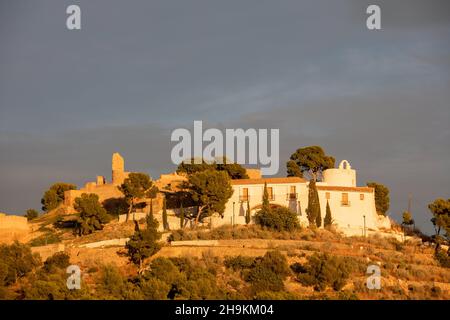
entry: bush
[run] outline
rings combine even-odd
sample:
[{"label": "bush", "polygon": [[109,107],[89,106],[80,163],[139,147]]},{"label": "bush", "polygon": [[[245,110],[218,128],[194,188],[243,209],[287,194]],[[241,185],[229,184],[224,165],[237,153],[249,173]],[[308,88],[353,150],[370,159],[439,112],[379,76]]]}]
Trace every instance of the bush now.
[{"label": "bush", "polygon": [[26,211],[26,215],[25,215],[28,221],[32,220],[38,217],[39,213],[34,209],[29,209]]},{"label": "bush", "polygon": [[309,286],[314,286],[315,291],[324,291],[329,285],[336,291],[338,291],[344,287],[352,269],[350,264],[345,259],[335,256],[331,256],[327,254],[314,254],[308,258],[308,263],[301,267],[297,265],[295,266],[294,271],[298,272],[297,277],[298,281],[304,285]]},{"label": "bush", "polygon": [[171,286],[165,282],[156,278],[149,278],[141,283],[140,288],[144,299],[147,300],[163,300],[167,299]]},{"label": "bush", "polygon": [[255,219],[256,223],[262,226],[278,231],[294,231],[300,227],[296,214],[289,209],[285,207],[275,207],[277,208],[262,209],[255,214]]},{"label": "bush", "polygon": [[32,254],[30,247],[26,245],[19,243],[17,241],[10,245],[0,245],[0,254],[1,270],[0,274],[3,280],[4,285],[9,285],[15,283],[18,279],[23,277],[29,273],[35,268],[41,264],[41,261],[39,255]]},{"label": "bush", "polygon": [[437,261],[438,261],[439,265],[446,268],[450,268],[450,258],[449,253],[441,249],[437,249],[439,250],[436,250],[434,256]]},{"label": "bush", "polygon": [[117,267],[113,265],[106,265],[101,267],[100,278],[97,283],[98,284],[96,289],[102,299],[106,299],[110,300],[115,299],[122,299],[125,293],[126,286],[125,281],[126,281],[119,271]]},{"label": "bush", "polygon": [[224,259],[224,263],[225,267],[229,268],[235,271],[242,271],[246,269],[249,269],[253,267],[255,263],[255,258],[251,257],[244,256],[238,255],[240,256],[231,257],[227,257]]},{"label": "bush", "polygon": [[249,271],[245,273],[245,280],[251,284],[253,293],[257,293],[263,291],[280,291],[284,290],[284,286],[283,282],[290,273],[286,257],[277,251],[269,251],[261,258],[256,259],[253,267]]},{"label": "bush", "polygon": [[52,256],[48,258],[47,259],[44,263],[43,269],[47,272],[51,272],[56,268],[62,269],[66,269],[70,264],[70,257],[67,253],[63,252],[57,252]]},{"label": "bush", "polygon": [[60,243],[61,239],[59,235],[51,229],[48,230],[50,231],[47,231],[42,235],[38,237],[31,240],[28,244],[32,247],[49,245],[50,244]]}]

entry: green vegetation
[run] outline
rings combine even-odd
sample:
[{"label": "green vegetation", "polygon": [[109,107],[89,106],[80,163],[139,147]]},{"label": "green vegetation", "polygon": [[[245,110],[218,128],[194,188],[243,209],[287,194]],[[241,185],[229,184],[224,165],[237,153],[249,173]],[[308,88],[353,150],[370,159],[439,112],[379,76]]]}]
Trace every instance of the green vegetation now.
[{"label": "green vegetation", "polygon": [[320,227],[321,221],[321,212],[318,193],[315,179],[311,179],[309,183],[308,190],[308,206],[306,209],[307,216],[310,228]]},{"label": "green vegetation", "polygon": [[375,200],[376,210],[379,215],[386,215],[386,213],[389,208],[390,204],[389,189],[385,186],[382,184],[375,182],[367,182],[367,186],[375,189]]},{"label": "green vegetation", "polygon": [[269,197],[267,189],[267,185],[265,182],[263,193],[262,206],[260,210],[256,213],[255,218],[255,223],[263,227],[266,227],[273,230],[280,231],[292,231],[297,230],[300,226],[296,214],[288,208],[279,206],[273,207],[270,206]]},{"label": "green vegetation", "polygon": [[270,291],[274,292],[281,291],[285,289],[283,282],[290,273],[289,267],[287,263],[286,257],[277,251],[269,251],[260,259],[256,259],[253,269],[252,267],[245,276],[245,280],[251,284],[252,292],[256,294],[263,291]]},{"label": "green vegetation", "polygon": [[41,200],[42,208],[43,211],[48,212],[58,207],[58,205],[64,201],[64,192],[70,190],[74,190],[78,188],[75,185],[61,182],[62,183],[56,183],[51,186],[44,194]]},{"label": "green vegetation", "polygon": [[146,219],[147,224],[145,230],[140,230],[139,225],[135,220],[135,232],[126,245],[127,254],[130,259],[130,261],[139,266],[141,270],[143,266],[143,261],[147,258],[155,254],[160,250],[161,246],[158,242],[161,238],[161,234],[157,231],[158,223],[156,219],[154,219],[152,215],[148,215]]},{"label": "green vegetation", "polygon": [[283,281],[291,274],[286,257],[278,251],[268,251],[263,257],[253,258],[240,256],[234,257],[229,257],[224,260],[224,264],[226,267],[239,272],[243,279],[251,285],[251,294],[255,295],[259,293],[268,291],[273,292],[283,291],[285,289]]},{"label": "green vegetation", "polygon": [[436,236],[440,236],[442,230],[445,232],[444,236],[450,241],[450,199],[444,200],[446,199],[438,198],[434,202],[430,203],[428,207],[433,216],[431,220],[435,229]]},{"label": "green vegetation", "polygon": [[335,164],[335,158],[331,156],[327,156],[324,151],[320,146],[310,146],[308,147],[300,148],[295,151],[290,157],[290,159],[287,163],[287,176],[295,176],[302,177],[306,175],[311,179],[317,180],[320,174],[325,170],[329,168],[333,168]]},{"label": "green vegetation", "polygon": [[324,220],[324,227],[327,228],[331,226],[332,226],[333,221],[331,211],[329,204],[329,203],[327,200],[326,213]]},{"label": "green vegetation", "polygon": [[294,231],[299,229],[300,227],[298,220],[297,215],[288,208],[286,207],[273,207],[275,208],[262,209],[256,213],[255,218],[255,222],[262,227],[266,227],[273,230],[280,231]]},{"label": "green vegetation", "polygon": [[38,217],[39,215],[39,213],[34,209],[29,209],[26,211],[26,215],[25,215],[28,221],[30,221]]},{"label": "green vegetation", "polygon": [[10,285],[15,283],[20,278],[24,277],[40,264],[40,260],[39,256],[32,254],[30,247],[27,246],[16,241],[10,245],[0,245],[0,280],[5,286]]},{"label": "green vegetation", "polygon": [[353,267],[350,260],[343,258],[326,254],[314,254],[308,258],[308,263],[304,265],[298,264],[298,263],[292,266],[292,270],[297,274],[298,281],[304,285],[309,286],[313,286],[316,291],[324,291],[328,286],[333,288],[336,292],[342,289],[346,283],[351,271]]},{"label": "green vegetation", "polygon": [[124,183],[120,186],[120,190],[122,191],[129,206],[129,209],[127,213],[126,221],[129,221],[129,216],[140,199],[147,197],[152,199],[156,196],[157,190],[153,184],[148,174],[142,173],[130,173],[128,177],[125,179]]},{"label": "green vegetation", "polygon": [[166,201],[165,197],[163,200],[162,217],[163,223],[163,227],[165,231],[169,230],[169,226],[167,214]]},{"label": "green vegetation", "polygon": [[251,222],[251,218],[250,205],[248,200],[247,203],[247,207],[245,215],[245,221],[247,225]]},{"label": "green vegetation", "polygon": [[104,224],[110,221],[110,217],[107,213],[105,209],[100,204],[98,195],[94,194],[82,194],[81,197],[76,198],[74,206],[75,210],[79,213],[80,216],[76,227],[76,231],[79,236],[93,233],[94,231],[103,229]]},{"label": "green vegetation", "polygon": [[193,200],[199,208],[199,209],[195,217],[195,223],[198,224],[198,221],[215,213],[223,214],[227,200],[232,196],[233,190],[230,183],[230,179],[227,173],[220,171],[207,170],[195,173],[189,176],[187,187],[191,194]]},{"label": "green vegetation", "polygon": [[46,228],[45,229],[45,233],[31,240],[28,244],[32,247],[49,245],[50,244],[60,243],[61,242],[61,238],[57,232],[52,229]]},{"label": "green vegetation", "polygon": [[244,179],[248,178],[246,171],[246,169],[239,164],[233,163],[226,163],[228,162],[226,158],[223,158],[222,163],[218,163],[217,161],[210,163],[207,162],[202,159],[200,164],[194,163],[194,159],[192,159],[188,162],[183,162],[179,165],[177,169],[177,173],[184,173],[189,175],[204,171],[210,170],[217,171],[222,171],[226,172],[231,179]]}]

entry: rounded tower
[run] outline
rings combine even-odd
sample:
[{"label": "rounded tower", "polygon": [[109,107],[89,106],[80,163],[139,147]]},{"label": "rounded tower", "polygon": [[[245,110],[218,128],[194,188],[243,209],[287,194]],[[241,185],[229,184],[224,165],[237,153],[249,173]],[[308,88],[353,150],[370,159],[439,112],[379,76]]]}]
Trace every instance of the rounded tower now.
[{"label": "rounded tower", "polygon": [[338,168],[334,168],[328,169],[323,171],[323,182],[327,183],[330,186],[341,186],[356,187],[356,170],[352,169],[350,163],[346,160],[342,160],[340,163]]}]

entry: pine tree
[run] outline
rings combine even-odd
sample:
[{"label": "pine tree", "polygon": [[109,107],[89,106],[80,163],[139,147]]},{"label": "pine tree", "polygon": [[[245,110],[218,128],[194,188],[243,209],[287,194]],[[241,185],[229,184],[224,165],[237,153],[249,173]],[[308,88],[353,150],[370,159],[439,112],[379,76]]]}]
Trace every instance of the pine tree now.
[{"label": "pine tree", "polygon": [[247,201],[247,208],[245,220],[246,220],[246,224],[249,224],[251,220],[250,209],[249,201]]},{"label": "pine tree", "polygon": [[332,225],[332,220],[331,211],[328,200],[327,202],[326,209],[326,214],[324,220],[324,227],[328,227]]},{"label": "pine tree", "polygon": [[308,202],[307,215],[310,227],[316,227],[318,219],[321,219],[320,206],[316,183],[315,179],[311,179],[309,185],[308,198]]},{"label": "pine tree", "polygon": [[127,254],[129,257],[131,262],[139,266],[140,270],[142,270],[142,265],[144,260],[149,257],[157,253],[161,249],[161,245],[157,242],[161,237],[161,233],[157,232],[158,226],[158,221],[149,214],[146,219],[147,224],[146,229],[140,231],[139,224],[135,220],[135,233],[131,236],[130,240],[126,244]]},{"label": "pine tree", "polygon": [[180,207],[180,229],[183,229],[184,227],[185,218],[183,205],[181,202]]},{"label": "pine tree", "polygon": [[163,226],[164,230],[169,230],[169,227],[167,215],[166,203],[166,199],[164,196],[163,203],[163,210],[162,214],[163,222]]}]

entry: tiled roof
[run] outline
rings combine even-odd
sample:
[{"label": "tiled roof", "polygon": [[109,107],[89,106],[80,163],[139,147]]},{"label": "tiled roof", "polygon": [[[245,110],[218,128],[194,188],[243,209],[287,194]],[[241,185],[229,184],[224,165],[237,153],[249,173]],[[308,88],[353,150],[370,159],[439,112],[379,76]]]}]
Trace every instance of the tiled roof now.
[{"label": "tiled roof", "polygon": [[305,179],[297,177],[276,177],[275,178],[271,178],[249,179],[239,179],[231,180],[231,184],[234,185],[242,185],[259,184],[263,184],[265,183],[269,184],[298,183],[305,183],[306,181]]},{"label": "tiled roof", "polygon": [[341,191],[346,192],[344,191],[351,192],[361,192],[372,193],[374,190],[374,188],[370,187],[356,187],[336,186],[323,186],[318,185],[317,188],[318,190],[333,191]]}]

